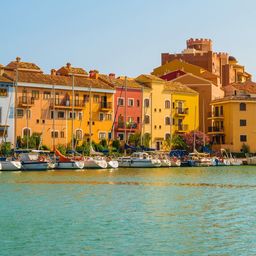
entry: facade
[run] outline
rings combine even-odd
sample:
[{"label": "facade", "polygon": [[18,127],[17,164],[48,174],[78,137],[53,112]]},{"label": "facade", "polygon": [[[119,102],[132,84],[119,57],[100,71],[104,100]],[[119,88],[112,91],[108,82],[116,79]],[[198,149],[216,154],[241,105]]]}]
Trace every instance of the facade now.
[{"label": "facade", "polygon": [[111,84],[109,85],[114,85],[116,92],[114,95],[114,123],[113,127],[114,139],[118,138],[122,141],[126,141],[127,142],[130,135],[136,133],[141,133],[142,121],[142,86],[133,79],[129,78],[121,77],[115,78],[115,74],[112,73],[108,76],[104,75],[100,75],[100,79]]},{"label": "facade", "polygon": [[[12,80],[17,79],[17,100],[15,103],[16,109],[15,132],[17,137],[31,136],[34,133],[42,134],[42,144],[47,146],[52,149],[54,145],[62,144],[66,146],[71,145],[72,135],[75,146],[80,144],[84,141],[89,141],[91,136],[92,141],[98,142],[102,139],[107,139],[110,135],[113,119],[113,95],[115,91],[112,87],[103,82],[98,79],[97,75],[93,72],[87,77],[87,73],[80,68],[74,68],[69,64],[65,67],[60,68],[58,71],[53,70],[50,75],[44,74],[38,66],[32,63],[22,62],[18,59],[6,65],[4,72],[4,76]],[[71,71],[66,73],[67,69]]]},{"label": "facade", "polygon": [[3,142],[10,142],[13,146],[14,142],[14,102],[15,96],[14,89],[14,85],[12,81],[2,76],[3,72],[3,70],[1,66],[0,67],[0,144]]},{"label": "facade", "polygon": [[[161,57],[161,61],[162,65],[163,65],[176,59],[182,60],[188,63],[201,67],[206,70],[219,77],[220,79],[220,83],[224,86],[232,82],[239,82],[240,78],[251,80],[251,75],[244,71],[243,66],[238,67],[237,63],[233,63],[234,59],[236,61],[234,57],[230,56],[226,53],[220,52],[221,53],[213,52],[212,47],[212,41],[209,39],[195,39],[191,38],[186,41],[187,47],[182,53],[174,54],[166,53],[162,53]],[[236,70],[239,69],[239,71]]]},{"label": "facade", "polygon": [[143,85],[143,110],[142,114],[143,118],[142,135],[149,134],[151,138],[150,142],[150,146],[159,150],[163,148],[163,142],[167,140],[177,133],[179,134],[189,132],[189,131],[198,129],[198,93],[180,83],[174,82],[167,82],[164,80],[152,75],[142,75],[136,78],[137,82]]}]

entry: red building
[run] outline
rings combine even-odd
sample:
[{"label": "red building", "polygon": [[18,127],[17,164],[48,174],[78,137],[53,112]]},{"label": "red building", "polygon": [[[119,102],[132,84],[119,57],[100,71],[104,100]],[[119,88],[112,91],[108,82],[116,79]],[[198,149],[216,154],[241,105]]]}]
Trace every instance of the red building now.
[{"label": "red building", "polygon": [[100,79],[104,80],[104,81],[109,83],[114,84],[116,92],[114,95],[114,122],[113,126],[114,138],[118,138],[122,141],[128,141],[129,135],[136,132],[140,133],[142,125],[142,102],[143,104],[142,97],[143,97],[142,93],[142,89],[141,85],[134,80],[134,79],[122,77],[115,78],[115,74],[109,74],[109,76],[104,75],[100,75]]}]

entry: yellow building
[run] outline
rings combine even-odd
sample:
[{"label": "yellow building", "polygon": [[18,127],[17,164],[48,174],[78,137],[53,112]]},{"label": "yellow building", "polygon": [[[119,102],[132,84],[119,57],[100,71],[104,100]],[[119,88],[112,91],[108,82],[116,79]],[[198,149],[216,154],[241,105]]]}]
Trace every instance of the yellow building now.
[{"label": "yellow building", "polygon": [[73,68],[69,63],[57,71],[52,70],[51,74],[44,74],[42,70],[36,65],[32,63],[22,62],[18,59],[10,63],[5,67],[4,75],[12,80],[17,81],[16,92],[16,97],[15,137],[31,136],[34,132],[42,134],[42,144],[47,146],[52,149],[54,145],[62,144],[66,146],[71,145],[72,137],[75,138],[74,146],[81,144],[84,141],[89,141],[91,136],[92,141],[98,142],[102,139],[107,139],[111,131],[113,119],[113,95],[115,91],[111,86],[97,79],[97,74],[93,72],[88,76],[85,70],[78,68]]},{"label": "yellow building", "polygon": [[150,145],[158,150],[163,148],[163,142],[172,136],[176,133],[184,133],[198,129],[198,93],[184,85],[176,82],[168,82],[152,75],[141,75],[136,78],[136,81],[143,85],[143,111],[142,115],[144,118],[142,130],[142,135],[150,134],[151,138]]},{"label": "yellow building", "polygon": [[232,85],[233,89],[232,91],[230,87],[228,96],[221,99],[215,100],[211,102],[212,112],[209,118],[212,124],[208,131],[208,135],[210,135],[214,150],[223,148],[228,149],[233,152],[240,152],[244,144],[249,146],[251,152],[256,152],[256,121],[255,117],[256,109],[256,83],[251,82],[247,82],[239,85],[237,84]]}]

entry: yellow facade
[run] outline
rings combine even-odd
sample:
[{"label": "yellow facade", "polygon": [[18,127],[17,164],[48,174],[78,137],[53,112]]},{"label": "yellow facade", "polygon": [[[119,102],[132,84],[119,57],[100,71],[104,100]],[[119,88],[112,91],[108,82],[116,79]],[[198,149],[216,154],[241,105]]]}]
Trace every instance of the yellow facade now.
[{"label": "yellow facade", "polygon": [[252,98],[247,96],[242,96],[234,97],[231,96],[218,100],[212,102],[212,115],[208,118],[211,120],[212,124],[208,132],[211,137],[214,149],[220,149],[222,148],[227,149],[233,152],[240,152],[244,144],[249,146],[251,152],[256,152],[256,143],[255,145],[256,137],[256,121],[255,117],[256,109],[256,98]]},{"label": "yellow facade", "polygon": [[185,133],[198,128],[199,121],[198,120],[198,93],[179,83],[167,82],[153,75],[141,75],[135,80],[143,85],[143,111],[142,115],[144,119],[142,130],[143,136],[147,133],[151,135],[150,146],[159,149],[163,149],[164,143],[167,140],[177,133]]}]

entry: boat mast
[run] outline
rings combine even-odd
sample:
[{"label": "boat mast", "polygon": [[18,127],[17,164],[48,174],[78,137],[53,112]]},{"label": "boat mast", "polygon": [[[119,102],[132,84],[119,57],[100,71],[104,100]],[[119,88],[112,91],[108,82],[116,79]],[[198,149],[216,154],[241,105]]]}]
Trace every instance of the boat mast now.
[{"label": "boat mast", "polygon": [[141,146],[143,146],[143,142],[144,128],[144,97],[143,99],[144,88],[142,84],[141,86],[141,90],[142,94],[141,99],[142,99],[141,108],[141,137],[140,135]]},{"label": "boat mast", "polygon": [[74,151],[74,73],[72,73],[72,143],[71,141],[72,145],[72,151]]},{"label": "boat mast", "polygon": [[196,105],[195,108],[195,115],[194,126],[193,141],[193,152],[195,152],[195,150],[196,146],[195,148],[196,144],[195,142],[196,140],[195,132],[196,128]]},{"label": "boat mast", "polygon": [[205,109],[204,108],[205,106],[204,101],[204,97],[203,100],[203,144],[205,148]]},{"label": "boat mast", "polygon": [[92,139],[92,105],[91,94],[92,94],[91,92],[92,88],[90,83],[89,98],[89,155],[91,155]]},{"label": "boat mast", "polygon": [[124,139],[126,145],[127,142],[127,128],[126,130],[127,126],[126,128],[127,118],[127,76],[125,76],[125,104],[124,119],[124,124],[125,132]]},{"label": "boat mast", "polygon": [[56,101],[55,96],[55,87],[53,83],[52,88],[52,92],[53,96],[52,100],[53,106],[53,150],[55,150],[55,99]]},{"label": "boat mast", "polygon": [[17,98],[18,82],[18,64],[17,62],[17,66],[15,70],[15,76],[14,87],[15,97],[13,106],[14,108],[14,150],[18,149],[17,148],[17,130],[16,132],[17,126]]},{"label": "boat mast", "polygon": [[29,142],[30,132],[27,131],[29,131],[28,128],[28,115],[29,111],[28,104],[29,104],[28,99],[28,94],[26,90],[26,104],[27,102],[26,111],[26,120],[27,132],[27,136],[26,145],[28,150],[29,146]]}]

